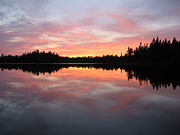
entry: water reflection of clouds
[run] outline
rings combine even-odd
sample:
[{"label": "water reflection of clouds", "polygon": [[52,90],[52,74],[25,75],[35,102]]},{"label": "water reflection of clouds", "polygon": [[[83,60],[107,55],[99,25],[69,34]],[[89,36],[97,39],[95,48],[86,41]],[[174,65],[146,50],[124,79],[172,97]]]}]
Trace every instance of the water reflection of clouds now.
[{"label": "water reflection of clouds", "polygon": [[[41,134],[48,133],[46,134],[74,133],[78,132],[84,134],[88,133],[93,134],[101,134],[100,129],[104,129],[104,132],[108,133],[121,134],[137,132],[141,131],[143,134],[147,131],[154,134],[156,130],[168,130],[163,127],[167,126],[172,129],[177,129],[177,124],[179,120],[178,114],[180,99],[179,101],[180,94],[178,90],[174,91],[165,90],[162,92],[153,91],[149,85],[140,87],[138,81],[129,81],[124,78],[121,78],[121,72],[101,71],[97,70],[93,73],[81,70],[68,69],[60,71],[56,74],[48,75],[42,75],[36,76],[32,74],[23,73],[18,71],[14,72],[5,71],[1,73],[0,86],[0,127],[1,125],[0,133],[11,133],[15,131],[20,134],[34,134],[38,133]],[[154,132],[150,131],[153,127]],[[158,123],[157,127],[154,123]],[[126,75],[124,72],[122,76]]]},{"label": "water reflection of clouds", "polygon": [[13,87],[16,88],[20,88],[24,86],[24,84],[20,82],[9,82],[8,84]]},{"label": "water reflection of clouds", "polygon": [[34,79],[41,80],[53,81],[60,80],[60,78],[52,76],[45,75],[41,75],[39,76],[32,76]]},{"label": "water reflection of clouds", "polygon": [[98,86],[93,90],[91,92],[92,95],[98,95],[101,94],[99,95],[103,94],[114,93],[125,91],[127,92],[136,91],[140,89],[129,87],[121,87],[117,86],[112,83],[104,83],[106,84],[100,83],[100,85]]},{"label": "water reflection of clouds", "polygon": [[[19,93],[24,94],[25,97],[30,95],[31,96],[37,97],[43,100],[49,101],[54,100],[60,100],[64,102],[73,101],[86,103],[85,99],[89,101],[87,102],[94,102],[93,104],[101,99],[101,101],[103,100],[107,100],[109,102],[115,102],[119,102],[118,99],[111,99],[105,98],[104,94],[105,95],[118,95],[121,97],[122,93],[134,92],[140,89],[139,88],[131,87],[127,86],[130,82],[126,81],[123,79],[121,83],[121,78],[118,78],[120,74],[114,74],[116,73],[111,71],[109,72],[99,71],[89,72],[82,70],[78,70],[68,69],[70,70],[65,70],[60,72],[58,76],[57,77],[57,73],[55,76],[47,75],[43,76],[43,75],[36,76],[29,74],[22,74],[16,73],[12,74],[10,73],[13,79],[14,80],[8,80],[8,77],[5,81],[7,85],[5,87],[10,90],[7,91],[10,91],[15,90]],[[3,72],[3,76],[8,75],[8,73]],[[16,83],[15,80],[19,80]],[[15,89],[12,88],[13,85]],[[94,75],[97,73],[97,76]]]},{"label": "water reflection of clouds", "polygon": [[[85,96],[96,96],[106,94],[127,92],[137,91],[137,90],[142,92],[143,88],[146,92],[148,88],[150,90],[153,90],[149,86],[149,85],[141,87],[139,87],[138,81],[134,80],[135,81],[129,81],[125,80],[126,73],[121,71],[120,73],[117,72],[97,70],[90,70],[93,72],[86,71],[86,69],[82,70],[78,70],[72,68],[72,69],[60,71],[51,75],[41,75],[37,76],[29,74],[21,74],[21,72],[10,73],[6,72],[7,74],[3,73],[1,74],[5,76],[9,76],[9,78],[6,78],[4,83],[3,86],[5,89],[10,86],[15,88],[17,89],[21,87],[26,90],[37,93],[41,93],[42,95],[43,91],[47,91],[43,93],[54,93],[52,92],[60,93],[64,93],[74,95],[78,97]],[[14,81],[17,80],[19,81]]]}]

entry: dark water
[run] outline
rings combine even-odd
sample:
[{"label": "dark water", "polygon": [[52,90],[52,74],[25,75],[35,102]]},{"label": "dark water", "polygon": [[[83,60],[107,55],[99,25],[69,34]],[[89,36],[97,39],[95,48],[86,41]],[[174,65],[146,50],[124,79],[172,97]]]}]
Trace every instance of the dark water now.
[{"label": "dark water", "polygon": [[70,134],[81,135],[136,135],[180,135],[180,84],[179,73],[175,71],[163,70],[145,70],[113,68],[100,68],[91,66],[87,67],[80,66],[78,67],[66,67],[49,70],[46,65],[45,67],[40,66],[34,70],[28,70],[31,69],[27,67],[21,68],[23,67],[1,67],[2,71],[0,71],[0,135],[66,135]]}]

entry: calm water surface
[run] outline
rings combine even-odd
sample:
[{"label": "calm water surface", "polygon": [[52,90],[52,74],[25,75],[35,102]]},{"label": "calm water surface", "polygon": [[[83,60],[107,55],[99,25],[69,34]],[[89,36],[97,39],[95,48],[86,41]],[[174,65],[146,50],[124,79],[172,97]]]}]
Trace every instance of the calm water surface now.
[{"label": "calm water surface", "polygon": [[8,70],[0,71],[0,135],[51,135],[66,135],[70,134],[77,135],[132,135],[180,135],[180,89],[178,86],[175,90],[171,87],[155,89],[148,83],[142,83],[141,86],[139,81],[135,79],[128,80],[127,73],[123,70],[106,70],[90,68],[82,68],[71,67],[63,69],[51,74],[44,74],[36,75],[29,73],[16,70]]}]

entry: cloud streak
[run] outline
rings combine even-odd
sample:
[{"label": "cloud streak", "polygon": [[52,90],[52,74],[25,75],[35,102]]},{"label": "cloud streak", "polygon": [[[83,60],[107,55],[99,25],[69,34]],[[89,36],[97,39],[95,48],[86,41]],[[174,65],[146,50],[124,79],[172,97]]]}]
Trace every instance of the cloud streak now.
[{"label": "cloud streak", "polygon": [[[0,19],[1,17],[0,26],[0,53],[9,54],[9,53],[18,54],[36,49],[45,50],[49,51],[50,50],[64,55],[73,56],[113,54],[120,54],[121,52],[125,53],[127,46],[136,47],[141,42],[149,42],[154,37],[159,36],[162,38],[171,38],[175,37],[180,38],[179,28],[180,30],[180,18],[178,15],[180,11],[178,7],[179,1],[175,0],[166,2],[162,4],[162,0],[154,1],[138,0],[129,4],[130,0],[123,2],[119,0],[113,0],[110,2],[106,0],[102,3],[100,3],[94,0],[90,2],[88,1],[77,0],[76,2],[62,0],[62,1],[55,0],[55,1],[46,0],[42,2],[32,0],[28,1],[22,0],[2,0],[0,3]],[[151,9],[154,5],[154,10]],[[83,8],[79,8],[80,5]]]}]

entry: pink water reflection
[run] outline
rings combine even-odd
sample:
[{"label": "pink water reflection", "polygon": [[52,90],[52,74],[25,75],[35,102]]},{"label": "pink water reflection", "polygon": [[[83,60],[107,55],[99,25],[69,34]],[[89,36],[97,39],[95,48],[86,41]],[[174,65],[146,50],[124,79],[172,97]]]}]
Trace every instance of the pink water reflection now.
[{"label": "pink water reflection", "polygon": [[0,72],[1,76],[0,81],[0,127],[1,125],[0,133],[3,134],[11,133],[24,134],[64,134],[85,134],[89,135],[94,134],[139,134],[139,130],[143,134],[157,134],[155,133],[166,135],[166,133],[171,133],[173,134],[177,132],[178,128],[177,124],[180,120],[178,116],[180,108],[179,106],[180,100],[180,89],[178,88],[174,91],[172,87],[159,89],[159,91],[153,90],[151,84],[139,85],[139,81],[133,79],[128,81],[127,74],[124,70],[111,70],[105,71],[101,69],[73,68],[68,68],[66,69],[62,69],[55,73],[42,75],[37,76],[33,74],[14,70]]},{"label": "pink water reflection", "polygon": [[[22,92],[30,93],[34,96],[42,100],[51,102],[53,100],[58,100],[62,101],[66,103],[72,102],[76,102],[96,109],[99,108],[105,111],[109,110],[114,111],[133,104],[139,100],[145,97],[152,97],[152,99],[154,95],[157,95],[165,97],[174,97],[179,98],[179,90],[176,90],[176,92],[171,92],[171,88],[167,89],[163,88],[159,91],[154,91],[150,85],[139,85],[139,81],[133,79],[128,82],[127,74],[124,70],[110,71],[105,71],[101,69],[97,69],[79,68],[72,67],[70,68],[61,70],[55,73],[36,76],[32,74],[28,73],[24,73],[20,71],[7,71],[1,72],[1,77],[4,79],[0,81],[3,83],[2,89],[3,88],[6,90],[4,91],[9,93],[17,91],[19,92],[24,91]],[[107,104],[101,106],[98,102],[104,102]]]}]

